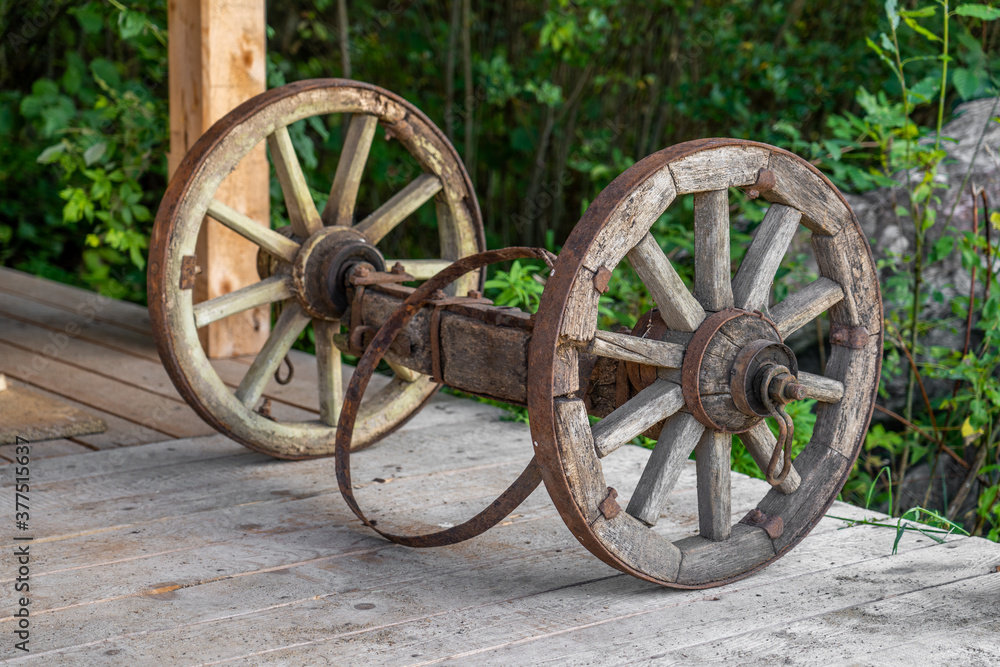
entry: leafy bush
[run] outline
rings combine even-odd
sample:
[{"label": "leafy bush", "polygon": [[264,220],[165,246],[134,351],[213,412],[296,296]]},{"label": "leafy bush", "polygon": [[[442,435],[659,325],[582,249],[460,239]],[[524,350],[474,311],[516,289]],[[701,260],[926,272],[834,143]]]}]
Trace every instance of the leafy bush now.
[{"label": "leafy bush", "polygon": [[[12,19],[4,36],[4,53],[10,66],[0,98],[0,128],[9,140],[0,146],[0,179],[3,185],[0,261],[58,280],[81,283],[118,298],[143,301],[145,257],[153,211],[158,204],[165,177],[164,150],[167,137],[164,14],[162,2],[133,3],[130,9],[118,4],[91,2],[77,5],[14,3],[6,7],[7,18],[24,17],[24,24]],[[31,40],[26,29],[44,20],[48,21]],[[115,29],[114,39],[109,39],[108,28]]]}]

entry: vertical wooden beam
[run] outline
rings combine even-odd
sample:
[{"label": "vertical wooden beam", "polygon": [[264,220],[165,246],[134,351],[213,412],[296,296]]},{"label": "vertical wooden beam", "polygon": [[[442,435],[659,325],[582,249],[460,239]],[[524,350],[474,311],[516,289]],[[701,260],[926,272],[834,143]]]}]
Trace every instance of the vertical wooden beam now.
[{"label": "vertical wooden beam", "polygon": [[[238,105],[266,89],[265,55],[266,41],[265,0],[168,0],[170,119],[171,142],[168,163],[171,175],[187,151],[212,124]],[[197,256],[202,272],[195,287],[195,300],[213,298],[258,281],[255,246],[213,220],[207,220],[198,241]],[[222,184],[215,198],[265,225],[269,224],[269,171],[264,144],[251,151]],[[263,346],[269,331],[269,308],[261,307],[213,323],[201,330],[202,343],[210,357],[216,358],[255,353]]]}]

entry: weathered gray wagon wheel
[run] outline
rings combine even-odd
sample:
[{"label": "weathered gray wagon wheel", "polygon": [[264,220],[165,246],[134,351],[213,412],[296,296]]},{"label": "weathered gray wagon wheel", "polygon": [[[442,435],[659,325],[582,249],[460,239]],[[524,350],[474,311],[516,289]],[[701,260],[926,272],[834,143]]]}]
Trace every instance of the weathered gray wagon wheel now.
[{"label": "weathered gray wagon wheel", "polygon": [[[881,358],[881,297],[870,250],[855,217],[838,191],[812,165],[778,148],[739,140],[713,139],[685,143],[649,156],[625,172],[598,196],[568,239],[544,291],[529,354],[528,401],[533,439],[546,486],[567,525],[581,543],[609,565],[638,577],[673,587],[695,588],[719,585],[747,575],[782,555],[810,531],[838,494],[862,444],[876,396]],[[574,394],[552,395],[552,377],[559,364],[574,366],[581,353],[643,365],[649,384],[591,427],[584,401]],[[598,299],[612,269],[627,258],[658,306],[657,327],[649,326],[645,337],[598,330]],[[695,265],[694,293],[689,292],[649,230],[676,195],[694,193]],[[806,396],[820,400],[812,439],[782,481],[783,459],[762,416],[786,401]],[[626,509],[621,507],[604,477],[601,459],[660,422],[663,429]],[[695,451],[700,535],[671,541],[653,528],[690,452]],[[763,470],[772,467],[772,487],[753,512],[734,525],[730,503],[730,444],[735,432]],[[770,308],[770,319],[756,312],[766,308],[778,266],[799,224],[809,229],[821,277]],[[772,202],[738,271],[731,277],[728,195],[731,186]],[[786,336],[826,311],[830,316],[832,352],[824,376],[796,373],[794,354],[780,343]]]},{"label": "weathered gray wagon wheel", "polygon": [[[332,455],[342,395],[340,319],[345,313],[343,278],[350,262],[365,261],[381,269],[398,261],[384,258],[376,245],[423,203],[435,199],[441,259],[399,260],[409,274],[423,281],[455,260],[484,249],[481,216],[471,183],[458,155],[443,134],[420,111],[397,95],[372,85],[347,80],[323,79],[295,83],[265,92],[238,107],[214,125],[188,153],[170,183],[156,218],[150,253],[149,302],[157,344],[168,372],[186,400],[213,426],[251,448],[285,459]],[[259,246],[260,282],[198,304],[191,297],[197,237],[206,214]],[[224,317],[268,304],[281,304],[280,315],[265,345],[236,389],[227,386],[210,364],[199,342],[197,329]],[[315,330],[318,370],[317,405],[320,419],[308,422],[276,421],[257,412],[264,389],[297,337],[311,323]],[[275,232],[214,198],[221,183],[251,149],[266,140],[291,220],[290,228]],[[309,117],[330,114],[352,114],[326,208],[317,211],[286,126]],[[399,367],[393,380],[361,407],[352,447],[365,447],[398,427],[426,402],[438,386],[429,377]],[[418,162],[423,172],[364,219],[354,222],[355,202],[372,141],[378,124]],[[477,285],[479,274],[470,274],[457,287],[461,294]]]}]

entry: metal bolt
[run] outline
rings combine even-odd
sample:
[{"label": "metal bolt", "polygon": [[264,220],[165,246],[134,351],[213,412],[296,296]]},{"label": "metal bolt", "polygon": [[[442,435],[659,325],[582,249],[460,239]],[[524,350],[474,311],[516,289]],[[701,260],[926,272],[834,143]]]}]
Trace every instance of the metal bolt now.
[{"label": "metal bolt", "polygon": [[784,395],[787,400],[803,400],[806,396],[806,390],[804,386],[792,381],[784,387]]}]

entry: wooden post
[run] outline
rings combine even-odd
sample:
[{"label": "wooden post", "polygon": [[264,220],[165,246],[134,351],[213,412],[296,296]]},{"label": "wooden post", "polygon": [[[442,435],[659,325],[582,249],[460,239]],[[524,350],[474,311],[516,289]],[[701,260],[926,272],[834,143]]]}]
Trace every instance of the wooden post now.
[{"label": "wooden post", "polygon": [[[266,88],[265,56],[266,40],[265,0],[168,0],[170,123],[171,138],[168,165],[171,176],[187,151],[210,126],[229,111]],[[196,301],[213,298],[258,281],[256,266],[257,247],[213,220],[207,220],[198,241],[197,256],[201,270],[194,294]],[[263,143],[251,151],[219,189],[216,198],[265,225],[269,225],[269,170]],[[269,307],[261,307],[215,322],[200,330],[201,340],[209,356],[215,358],[256,353],[261,349],[269,331]]]}]

